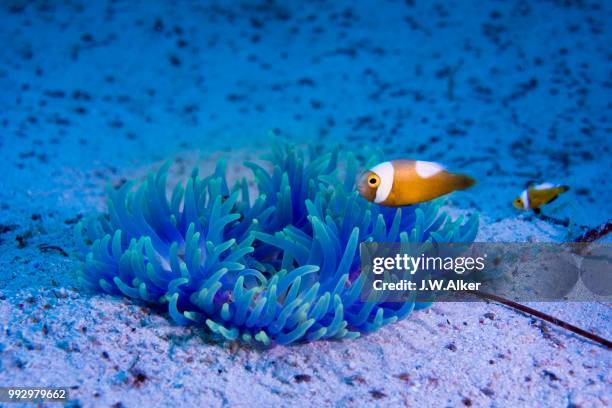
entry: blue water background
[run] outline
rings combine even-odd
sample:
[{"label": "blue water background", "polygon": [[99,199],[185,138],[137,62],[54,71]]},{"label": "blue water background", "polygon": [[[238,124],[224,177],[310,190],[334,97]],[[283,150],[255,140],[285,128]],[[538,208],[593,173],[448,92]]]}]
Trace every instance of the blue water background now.
[{"label": "blue water background", "polygon": [[79,209],[74,199],[62,199],[63,190],[73,174],[96,182],[128,177],[138,168],[191,151],[208,152],[267,149],[272,134],[325,148],[338,144],[353,149],[372,147],[383,149],[386,158],[415,158],[438,161],[478,178],[480,184],[469,192],[454,195],[451,204],[488,215],[492,221],[518,216],[510,203],[529,180],[558,182],[570,185],[573,191],[552,209],[552,216],[570,217],[583,225],[596,225],[610,217],[612,124],[611,2],[553,1],[437,1],[267,1],[168,2],[164,1],[10,1],[0,6],[0,108],[0,165],[4,207],[10,211],[30,206],[51,211],[60,207]]}]

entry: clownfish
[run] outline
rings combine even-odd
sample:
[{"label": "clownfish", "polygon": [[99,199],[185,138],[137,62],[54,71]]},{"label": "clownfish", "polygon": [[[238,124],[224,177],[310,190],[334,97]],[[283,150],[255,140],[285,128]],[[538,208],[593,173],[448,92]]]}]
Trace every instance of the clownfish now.
[{"label": "clownfish", "polygon": [[569,187],[565,185],[554,184],[545,182],[545,183],[536,184],[532,182],[527,184],[527,188],[513,201],[513,206],[518,209],[523,210],[528,210],[530,209],[537,213],[540,213],[540,207],[546,204],[553,202],[561,194],[569,190]]},{"label": "clownfish", "polygon": [[428,201],[457,190],[463,190],[473,185],[475,180],[465,175],[450,173],[441,165],[434,162],[407,160],[395,160],[378,164],[364,173],[358,183],[359,193],[367,200],[381,205],[394,207],[410,205]]}]

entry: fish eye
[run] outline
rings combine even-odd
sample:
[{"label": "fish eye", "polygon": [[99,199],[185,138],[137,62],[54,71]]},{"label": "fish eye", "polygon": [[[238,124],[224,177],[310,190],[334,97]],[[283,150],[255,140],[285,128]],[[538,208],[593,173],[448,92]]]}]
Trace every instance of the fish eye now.
[{"label": "fish eye", "polygon": [[371,187],[375,187],[379,184],[379,180],[378,177],[374,176],[370,176],[369,180],[368,178],[368,183]]}]

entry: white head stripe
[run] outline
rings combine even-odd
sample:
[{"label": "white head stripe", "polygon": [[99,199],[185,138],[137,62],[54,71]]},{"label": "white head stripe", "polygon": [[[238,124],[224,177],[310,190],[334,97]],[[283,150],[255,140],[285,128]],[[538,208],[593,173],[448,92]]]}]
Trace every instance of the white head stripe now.
[{"label": "white head stripe", "polygon": [[394,178],[394,168],[391,162],[384,162],[377,165],[370,169],[370,171],[378,175],[380,179],[380,183],[376,192],[375,203],[381,203],[387,199],[392,189]]},{"label": "white head stripe", "polygon": [[522,200],[524,209],[528,209],[529,207],[529,201],[528,192],[529,191],[525,190],[521,193],[520,199]]},{"label": "white head stripe", "polygon": [[428,178],[438,173],[443,170],[445,170],[443,166],[439,164],[434,162],[420,161],[416,161],[415,165],[415,169],[418,175],[422,178]]}]

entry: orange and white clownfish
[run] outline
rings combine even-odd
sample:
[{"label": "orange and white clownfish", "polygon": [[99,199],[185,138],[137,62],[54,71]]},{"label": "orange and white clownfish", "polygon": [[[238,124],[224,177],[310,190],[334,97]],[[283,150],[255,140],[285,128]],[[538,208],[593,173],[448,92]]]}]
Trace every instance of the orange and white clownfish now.
[{"label": "orange and white clownfish", "polygon": [[428,201],[457,190],[463,190],[473,185],[475,180],[465,175],[450,173],[440,164],[433,162],[409,160],[395,160],[378,164],[363,174],[358,184],[359,193],[367,200],[381,205],[394,207],[410,205]]},{"label": "orange and white clownfish", "polygon": [[547,182],[538,184],[531,182],[527,184],[527,188],[512,202],[514,207],[521,210],[528,210],[530,209],[537,213],[540,213],[540,207],[546,204],[553,202],[561,194],[569,190],[569,186],[550,183]]}]

